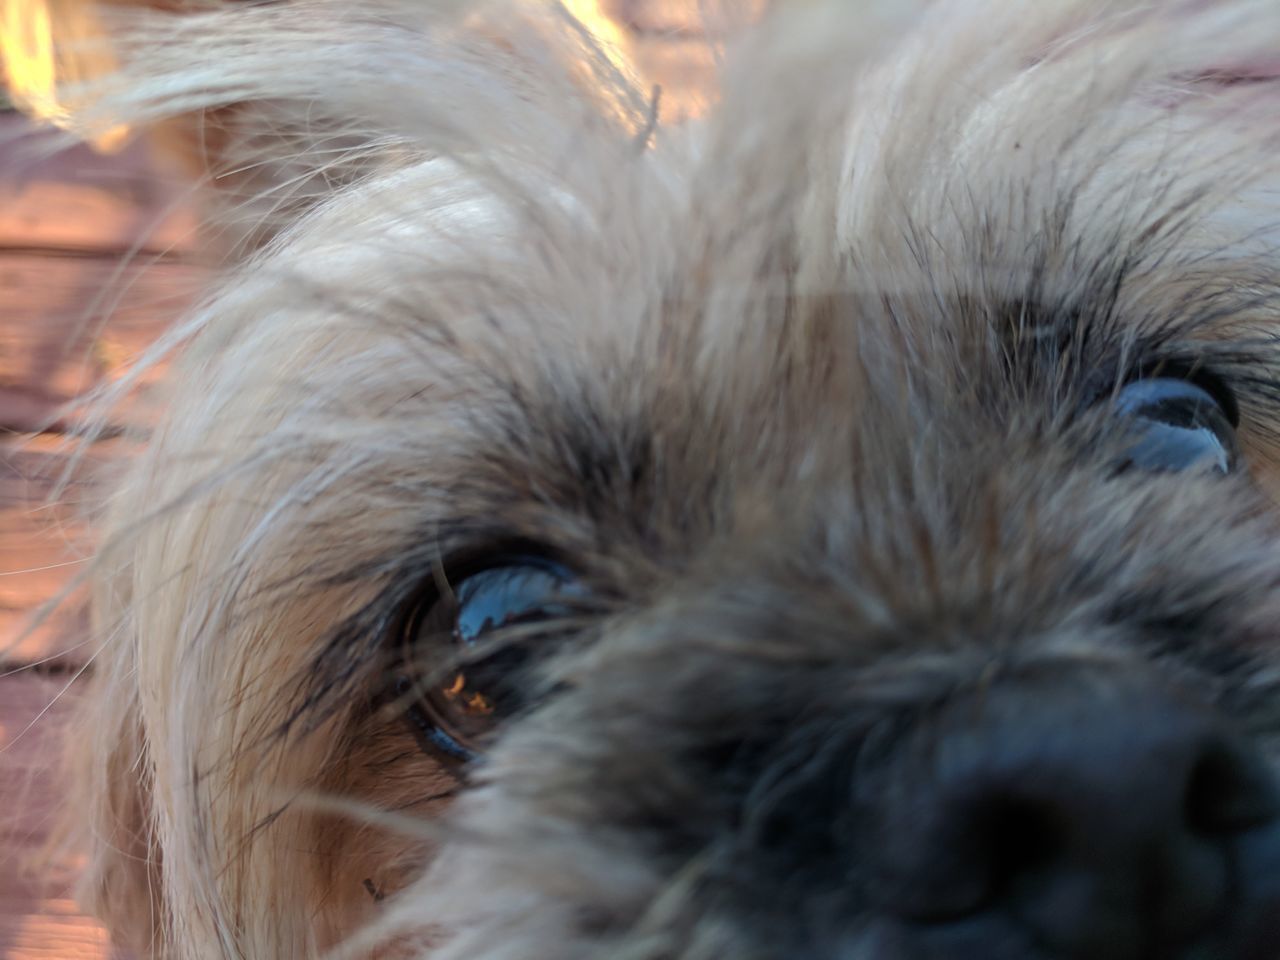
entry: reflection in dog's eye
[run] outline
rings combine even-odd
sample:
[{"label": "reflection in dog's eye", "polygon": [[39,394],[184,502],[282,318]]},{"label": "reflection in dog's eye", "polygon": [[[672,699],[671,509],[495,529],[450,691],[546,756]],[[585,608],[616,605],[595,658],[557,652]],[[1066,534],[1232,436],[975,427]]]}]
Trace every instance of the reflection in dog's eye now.
[{"label": "reflection in dog's eye", "polygon": [[536,558],[516,558],[462,577],[450,588],[437,591],[410,616],[403,640],[405,673],[397,682],[396,696],[424,747],[447,761],[464,762],[475,758],[484,740],[498,722],[524,707],[523,675],[545,625],[570,613],[569,601],[578,592],[569,572],[558,565]]},{"label": "reflection in dog's eye", "polygon": [[1116,402],[1117,410],[1131,420],[1133,440],[1125,452],[1122,468],[1134,468],[1154,472],[1179,472],[1194,469],[1207,469],[1227,475],[1236,467],[1240,456],[1235,429],[1234,403],[1227,397],[1216,396],[1203,386],[1189,380],[1170,377],[1155,377],[1132,381],[1120,391]]}]

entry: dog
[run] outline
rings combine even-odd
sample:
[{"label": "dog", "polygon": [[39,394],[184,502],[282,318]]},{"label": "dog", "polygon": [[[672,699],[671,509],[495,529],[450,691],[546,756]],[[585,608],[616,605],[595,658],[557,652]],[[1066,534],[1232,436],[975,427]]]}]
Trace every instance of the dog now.
[{"label": "dog", "polygon": [[275,118],[241,143],[233,164],[327,186],[304,204],[281,203],[267,242],[225,268],[203,303],[143,363],[173,356],[165,418],[115,487],[94,566],[99,653],[73,742],[86,902],[140,956],[159,958],[411,957],[420,960],[952,960],[1268,960],[1280,951],[1280,515],[1280,11],[1271,0],[985,0],[780,3],[726,44],[710,111],[678,125],[556,3],[298,0],[120,21],[120,71],[101,87],[88,119],[143,125],[232,103],[266,103]]}]

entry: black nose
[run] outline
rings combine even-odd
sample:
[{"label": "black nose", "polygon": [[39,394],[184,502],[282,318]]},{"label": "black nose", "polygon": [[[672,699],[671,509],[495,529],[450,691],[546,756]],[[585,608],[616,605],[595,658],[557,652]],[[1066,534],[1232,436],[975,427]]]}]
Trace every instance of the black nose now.
[{"label": "black nose", "polygon": [[1065,684],[1059,678],[995,686],[970,702],[948,708],[900,765],[877,805],[870,845],[880,866],[874,892],[920,946],[910,953],[924,957],[1042,957],[1099,960],[1259,960],[1280,957],[1280,803],[1270,766],[1246,739],[1232,733],[1211,711],[1152,684],[1103,678]]}]

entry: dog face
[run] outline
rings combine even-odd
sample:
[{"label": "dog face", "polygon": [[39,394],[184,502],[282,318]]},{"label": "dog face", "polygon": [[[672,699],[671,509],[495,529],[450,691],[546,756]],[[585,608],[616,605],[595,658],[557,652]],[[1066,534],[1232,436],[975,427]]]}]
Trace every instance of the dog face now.
[{"label": "dog face", "polygon": [[[720,104],[695,127],[668,128],[555,11],[489,7],[465,20],[432,5],[281,5],[152,22],[122,35],[134,55],[106,106],[136,121],[233,98],[258,99],[364,144],[340,153],[346,175],[225,280],[182,329],[170,411],[120,489],[99,564],[102,647],[80,743],[93,842],[86,894],[122,935],[156,956],[521,958],[1268,958],[1280,933],[1280,815],[1274,778],[1277,720],[1276,346],[1280,15],[1267,3],[951,3],[781,9],[728,60]],[[259,162],[300,160],[262,132]]]}]

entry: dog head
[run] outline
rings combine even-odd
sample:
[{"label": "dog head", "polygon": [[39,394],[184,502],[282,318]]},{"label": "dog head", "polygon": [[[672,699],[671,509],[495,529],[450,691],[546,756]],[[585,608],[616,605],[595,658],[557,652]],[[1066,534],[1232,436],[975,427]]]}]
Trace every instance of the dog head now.
[{"label": "dog head", "polygon": [[136,121],[243,99],[312,138],[273,140],[270,123],[242,141],[258,162],[310,163],[308,195],[262,252],[235,266],[169,343],[181,342],[167,415],[118,492],[101,557],[96,691],[79,738],[93,847],[87,894],[120,932],[157,956],[275,957],[403,955],[437,958],[1008,958],[1271,957],[1280,932],[1280,812],[1274,770],[1277,726],[1277,480],[1280,16],[1269,2],[842,4],[781,8],[727,58],[718,105],[696,125],[670,128],[555,7],[297,3],[147,21],[122,34],[125,68],[102,108]]}]

